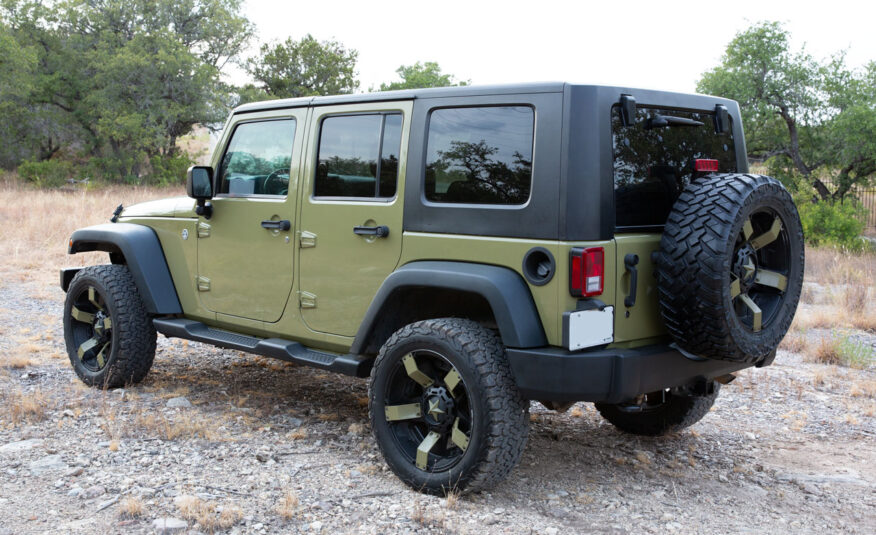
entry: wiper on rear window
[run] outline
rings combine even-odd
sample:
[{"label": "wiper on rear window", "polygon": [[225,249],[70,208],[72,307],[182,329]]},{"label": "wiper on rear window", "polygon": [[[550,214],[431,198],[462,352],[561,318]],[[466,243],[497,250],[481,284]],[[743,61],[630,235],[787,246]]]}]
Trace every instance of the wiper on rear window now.
[{"label": "wiper on rear window", "polygon": [[652,117],[648,118],[645,125],[645,129],[648,130],[655,128],[674,126],[688,126],[695,127],[704,126],[704,123],[702,122],[687,118],[672,116],[667,116],[658,114],[654,114]]}]

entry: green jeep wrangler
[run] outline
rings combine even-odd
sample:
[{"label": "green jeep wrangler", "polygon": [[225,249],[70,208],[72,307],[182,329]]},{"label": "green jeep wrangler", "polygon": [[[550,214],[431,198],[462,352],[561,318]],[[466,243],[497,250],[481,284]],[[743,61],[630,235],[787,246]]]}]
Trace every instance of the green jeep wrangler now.
[{"label": "green jeep wrangler", "polygon": [[65,344],[75,372],[86,384],[111,388],[142,381],[151,366],[159,333],[370,379],[369,412],[373,434],[390,468],[409,486],[428,493],[485,489],[505,478],[519,460],[527,439],[530,399],[562,411],[577,401],[592,401],[607,420],[630,434],[659,435],[691,425],[707,414],[720,389],[741,368],[770,365],[793,317],[801,291],[804,256],[802,228],[790,195],[776,179],[749,174],[738,104],[721,98],[624,88],[553,83],[484,87],[463,87],[279,100],[244,105],[232,111],[210,166],[189,169],[186,196],[117,209],[110,223],[76,230],[68,252],[107,251],[112,264],[63,270]]}]

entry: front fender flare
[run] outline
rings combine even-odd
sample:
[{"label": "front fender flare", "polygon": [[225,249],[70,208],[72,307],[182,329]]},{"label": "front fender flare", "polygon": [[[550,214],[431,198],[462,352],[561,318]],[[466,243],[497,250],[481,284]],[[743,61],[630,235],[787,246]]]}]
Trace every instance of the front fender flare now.
[{"label": "front fender flare", "polygon": [[427,288],[456,290],[474,293],[483,297],[490,305],[504,345],[513,348],[528,348],[546,346],[547,342],[539,314],[529,288],[520,275],[509,268],[490,265],[448,261],[418,261],[404,265],[386,278],[370,305],[358,330],[351,349],[351,354],[358,354],[368,346],[368,340],[379,320],[383,307],[393,293],[406,288]]},{"label": "front fender flare", "polygon": [[109,223],[83,228],[75,231],[70,239],[68,254],[73,254],[90,251],[106,251],[112,253],[119,253],[123,256],[137,286],[140,295],[148,312],[153,315],[180,314],[182,310],[159,239],[153,229],[143,225],[124,223]]}]

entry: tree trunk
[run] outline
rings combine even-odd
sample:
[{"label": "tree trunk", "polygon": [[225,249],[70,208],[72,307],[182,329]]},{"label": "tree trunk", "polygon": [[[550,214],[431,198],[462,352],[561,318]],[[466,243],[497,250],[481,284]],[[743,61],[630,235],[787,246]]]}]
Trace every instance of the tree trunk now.
[{"label": "tree trunk", "polygon": [[779,113],[786,123],[789,133],[790,143],[787,153],[797,169],[812,185],[822,200],[830,200],[832,197],[831,193],[825,184],[819,179],[811,174],[813,169],[804,162],[800,153],[799,140],[799,135],[795,119],[790,113],[787,105],[781,104],[779,107]]}]

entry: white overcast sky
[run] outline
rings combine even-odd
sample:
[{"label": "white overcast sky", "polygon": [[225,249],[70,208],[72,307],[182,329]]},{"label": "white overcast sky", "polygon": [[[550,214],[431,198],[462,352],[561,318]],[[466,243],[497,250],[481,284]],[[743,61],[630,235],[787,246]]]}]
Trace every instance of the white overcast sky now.
[{"label": "white overcast sky", "polygon": [[[300,38],[309,32],[319,40],[334,39],[360,52],[357,68],[361,92],[396,79],[395,68],[419,61],[438,61],[443,71],[479,84],[543,81],[594,83],[692,92],[701,73],[717,64],[728,42],[737,32],[760,20],[779,20],[790,31],[794,48],[804,45],[818,59],[846,49],[848,64],[858,67],[876,58],[875,6],[870,0],[789,1],[739,0],[717,2],[619,0],[598,2],[546,0],[462,1],[383,1],[379,0],[288,2],[246,0],[245,13],[258,27],[252,53],[259,43]],[[240,73],[231,77],[240,83]]]}]

